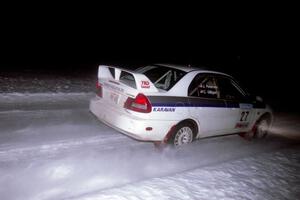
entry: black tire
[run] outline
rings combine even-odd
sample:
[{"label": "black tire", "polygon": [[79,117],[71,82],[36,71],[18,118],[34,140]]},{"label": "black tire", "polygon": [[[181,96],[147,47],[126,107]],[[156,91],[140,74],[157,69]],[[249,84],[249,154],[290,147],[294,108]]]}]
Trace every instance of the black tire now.
[{"label": "black tire", "polygon": [[193,142],[193,141],[195,137],[195,129],[193,125],[191,123],[187,122],[183,122],[183,123],[178,124],[174,130],[170,139],[168,142],[170,144],[174,146],[175,147],[179,147],[183,145],[189,144],[189,143]]}]

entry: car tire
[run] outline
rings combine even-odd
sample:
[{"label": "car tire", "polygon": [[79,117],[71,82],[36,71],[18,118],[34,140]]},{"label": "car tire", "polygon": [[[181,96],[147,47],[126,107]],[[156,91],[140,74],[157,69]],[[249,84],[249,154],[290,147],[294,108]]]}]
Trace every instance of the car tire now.
[{"label": "car tire", "polygon": [[259,120],[256,124],[253,131],[253,138],[261,139],[264,138],[268,135],[270,126],[270,119],[267,118],[263,118]]},{"label": "car tire", "polygon": [[240,136],[245,139],[251,141],[249,140],[257,139],[261,139],[265,138],[268,134],[270,126],[270,121],[271,121],[269,117],[265,116],[265,117],[260,118],[255,124],[251,131],[240,133],[239,132],[239,136]]},{"label": "car tire", "polygon": [[172,135],[168,143],[174,146],[175,147],[179,147],[183,145],[189,144],[189,143],[193,142],[195,133],[194,128],[192,124],[187,122],[183,122],[183,123],[178,124],[174,130]]}]

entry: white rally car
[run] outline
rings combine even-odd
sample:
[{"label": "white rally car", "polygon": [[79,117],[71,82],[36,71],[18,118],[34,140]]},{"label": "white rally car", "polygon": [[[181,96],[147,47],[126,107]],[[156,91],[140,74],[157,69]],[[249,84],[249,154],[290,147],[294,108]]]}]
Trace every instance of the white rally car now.
[{"label": "white rally car", "polygon": [[198,138],[236,133],[245,133],[249,137],[264,137],[272,123],[273,117],[271,109],[263,102],[261,98],[253,98],[243,89],[239,85],[231,76],[219,72],[204,70],[197,68],[160,64],[147,66],[133,70],[128,70],[116,67],[100,65],[98,71],[98,78],[96,96],[90,100],[90,111],[103,122],[108,125],[125,134],[138,140],[168,143],[178,146],[189,143]]}]

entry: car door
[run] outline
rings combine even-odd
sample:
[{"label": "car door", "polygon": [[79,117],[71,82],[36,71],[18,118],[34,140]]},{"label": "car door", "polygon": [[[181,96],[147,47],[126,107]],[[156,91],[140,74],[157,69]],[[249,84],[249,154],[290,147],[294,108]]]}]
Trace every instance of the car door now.
[{"label": "car door", "polygon": [[199,125],[200,137],[205,136],[209,136],[217,134],[224,129],[225,123],[224,125],[224,120],[226,117],[227,113],[224,111],[226,107],[225,101],[220,98],[219,90],[216,81],[215,77],[211,74],[207,73],[198,73],[194,78],[190,84],[188,90],[188,97],[190,105],[189,109],[189,113],[190,117],[196,120]]},{"label": "car door", "polygon": [[226,104],[226,108],[223,110],[226,114],[226,126],[223,128],[228,132],[234,133],[246,131],[249,129],[254,117],[254,111],[252,101],[248,97],[246,93],[237,83],[237,82],[230,77],[220,75],[215,77],[220,91],[220,98],[225,100]]}]

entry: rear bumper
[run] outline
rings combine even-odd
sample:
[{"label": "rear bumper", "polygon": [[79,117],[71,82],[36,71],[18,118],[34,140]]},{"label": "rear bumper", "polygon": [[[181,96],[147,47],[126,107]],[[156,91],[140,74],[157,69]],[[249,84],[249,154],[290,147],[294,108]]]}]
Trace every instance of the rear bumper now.
[{"label": "rear bumper", "polygon": [[[155,120],[145,119],[137,117],[123,109],[112,107],[105,104],[101,98],[96,97],[91,99],[90,104],[90,111],[101,121],[109,126],[126,135],[135,139],[143,141],[163,141],[166,135],[172,126],[177,123],[176,121],[162,120]],[[152,127],[152,131],[146,131],[146,127]]]}]

